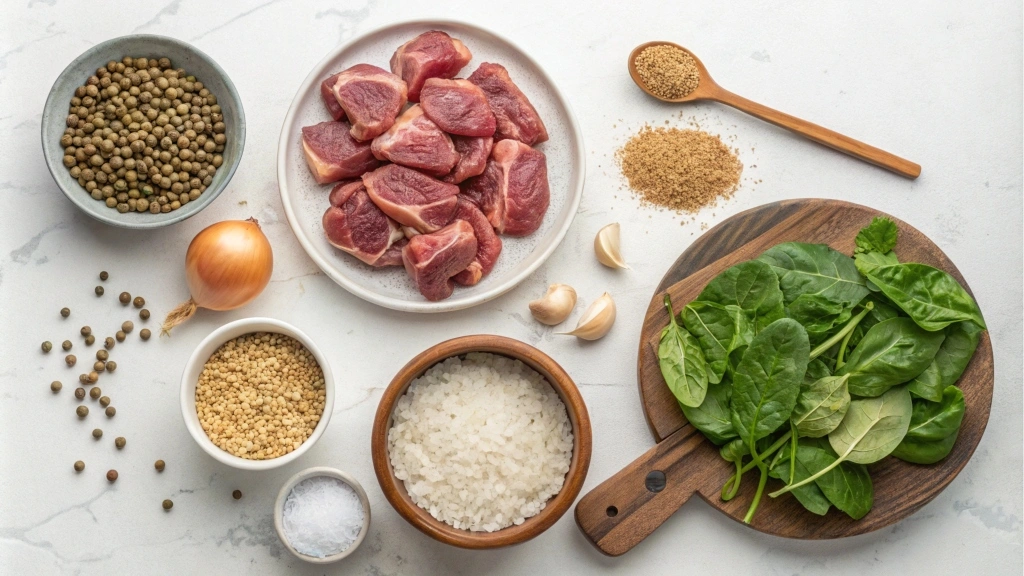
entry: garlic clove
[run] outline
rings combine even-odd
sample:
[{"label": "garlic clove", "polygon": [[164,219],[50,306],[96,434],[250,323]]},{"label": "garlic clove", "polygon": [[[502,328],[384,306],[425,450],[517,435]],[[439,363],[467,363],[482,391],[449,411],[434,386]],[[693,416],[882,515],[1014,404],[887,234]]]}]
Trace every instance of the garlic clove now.
[{"label": "garlic clove", "polygon": [[562,334],[575,336],[585,340],[597,340],[606,335],[614,323],[616,316],[616,306],[609,293],[605,293],[589,306],[580,319],[575,330]]},{"label": "garlic clove", "polygon": [[597,258],[600,263],[611,268],[628,269],[629,267],[624,261],[621,254],[620,241],[620,227],[619,223],[613,223],[602,228],[597,234],[594,241],[594,247]]},{"label": "garlic clove", "polygon": [[577,296],[575,290],[570,286],[562,284],[551,284],[544,296],[529,303],[530,311],[536,320],[547,325],[556,325],[562,322],[570,315],[576,304]]}]

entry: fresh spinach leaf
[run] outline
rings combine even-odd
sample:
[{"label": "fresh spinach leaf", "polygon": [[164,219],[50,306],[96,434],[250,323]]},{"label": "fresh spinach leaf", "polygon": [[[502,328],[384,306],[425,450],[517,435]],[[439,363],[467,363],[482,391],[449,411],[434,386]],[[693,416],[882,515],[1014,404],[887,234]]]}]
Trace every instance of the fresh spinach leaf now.
[{"label": "fresh spinach leaf", "polygon": [[783,297],[778,278],[770,266],[755,259],[737,264],[727,269],[711,280],[696,300],[716,303],[724,306],[735,305],[746,311],[755,331],[759,331],[775,320],[783,317]]},{"label": "fresh spinach leaf", "polygon": [[[821,516],[825,515],[832,505],[816,483],[812,482],[794,490],[793,494],[796,498],[808,511]],[[790,469],[788,457],[779,461],[769,472],[770,476],[786,482],[789,478]],[[813,473],[807,467],[801,458],[801,451],[806,448],[798,445],[798,454],[796,462],[794,482],[798,482],[807,478]],[[782,451],[788,453],[788,449]]]},{"label": "fresh spinach leaf", "polygon": [[671,304],[670,296],[666,293],[665,302],[669,315],[669,323],[662,332],[658,348],[659,365],[662,374],[669,388],[681,404],[692,407],[700,406],[704,399],[708,386],[708,378],[705,361],[700,347],[695,338],[683,327],[678,324]]},{"label": "fresh spinach leaf", "polygon": [[922,328],[929,331],[938,331],[956,322],[971,321],[983,328],[986,326],[980,310],[975,301],[959,283],[948,273],[924,264],[908,263],[879,267],[867,274],[867,278],[873,283],[894,303],[910,316]]},{"label": "fresh spinach leaf", "polygon": [[[848,462],[842,462],[813,481],[828,501],[854,519],[860,519],[869,512],[873,504],[873,487],[869,473],[864,465]],[[797,466],[797,479],[803,479],[809,477],[833,464],[837,458],[828,451],[818,448],[800,445],[798,449],[796,462]],[[811,483],[793,491],[795,495]]]},{"label": "fresh spinach leaf", "polygon": [[873,306],[859,324],[853,330],[849,343],[850,346],[855,347],[860,341],[865,333],[876,324],[883,321],[900,316],[899,309],[889,304],[887,300],[884,300],[884,296],[870,295],[864,302],[864,304],[871,302]]},{"label": "fresh spinach leaf", "polygon": [[737,305],[726,305],[705,301],[695,301],[684,307],[681,316],[684,328],[697,339],[706,362],[708,381],[713,384],[719,383],[729,367],[729,355],[738,348],[748,344],[753,333],[744,310]]},{"label": "fresh spinach leaf", "polygon": [[780,286],[787,304],[806,294],[816,294],[845,308],[851,308],[863,299],[869,292],[852,259],[824,245],[790,242],[773,246],[757,259],[770,265],[778,277]]},{"label": "fresh spinach leaf", "polygon": [[898,240],[898,230],[896,225],[891,219],[884,217],[875,217],[869,225],[859,231],[855,238],[856,249],[855,253],[862,253],[873,252],[886,253],[892,251]]},{"label": "fresh spinach leaf", "polygon": [[944,390],[958,381],[974,354],[979,342],[982,329],[972,322],[961,322],[945,328],[946,335],[933,361],[923,372],[910,382],[909,389],[913,395],[934,402],[942,401]]},{"label": "fresh spinach leaf", "polygon": [[876,462],[890,454],[905,436],[911,422],[913,406],[909,392],[904,386],[890,390],[879,397],[852,400],[846,415],[838,427],[828,436],[830,444],[841,460],[865,464]]},{"label": "fresh spinach leaf", "polygon": [[855,265],[859,272],[865,276],[878,267],[893,265],[900,263],[894,253],[890,251],[886,253],[872,252],[859,253],[854,256]]},{"label": "fresh spinach leaf", "polygon": [[742,458],[750,455],[750,450],[746,443],[741,438],[736,438],[723,446],[720,450],[720,456],[725,460],[729,462],[742,462]]},{"label": "fresh spinach leaf", "polygon": [[932,464],[944,458],[949,454],[957,438],[966,407],[962,392],[955,386],[948,386],[944,391],[940,402],[932,402],[924,400],[914,400],[910,426],[905,437],[892,453],[895,457],[905,461],[921,464]]},{"label": "fresh spinach leaf", "polygon": [[732,423],[738,434],[752,447],[756,441],[769,435],[790,419],[809,360],[809,343],[806,332],[800,324],[790,319],[778,319],[753,338],[736,370],[731,401]]},{"label": "fresh spinach leaf", "polygon": [[801,437],[817,438],[825,436],[831,432],[839,425],[846,413],[851,400],[847,387],[848,375],[842,376],[826,376],[809,384],[805,382],[801,387],[791,419]]},{"label": "fresh spinach leaf", "polygon": [[805,374],[803,386],[805,386],[822,378],[833,375],[831,371],[826,364],[819,359],[814,359],[809,362],[807,370]]},{"label": "fresh spinach leaf", "polygon": [[839,376],[849,375],[848,388],[851,395],[871,397],[879,396],[894,386],[910,381],[924,371],[933,360],[944,338],[943,332],[928,332],[920,328],[912,319],[899,317],[878,323],[868,331],[854,350],[845,364],[834,373]]},{"label": "fresh spinach leaf", "polygon": [[786,316],[793,319],[802,324],[809,333],[825,334],[832,330],[832,328],[849,320],[852,307],[831,300],[820,294],[803,294],[798,297],[786,307]]},{"label": "fresh spinach leaf", "polygon": [[730,402],[733,386],[730,379],[726,378],[720,384],[710,387],[701,405],[697,407],[690,407],[679,403],[683,413],[689,423],[699,430],[712,442],[717,445],[722,445],[737,437],[737,433],[731,421]]}]

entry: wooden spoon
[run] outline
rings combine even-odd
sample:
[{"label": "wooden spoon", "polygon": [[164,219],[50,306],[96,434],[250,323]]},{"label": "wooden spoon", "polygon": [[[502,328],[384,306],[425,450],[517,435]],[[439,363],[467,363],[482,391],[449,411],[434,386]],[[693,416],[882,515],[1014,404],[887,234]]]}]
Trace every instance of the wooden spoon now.
[{"label": "wooden spoon", "polygon": [[[757,103],[724,89],[714,81],[701,61],[691,52],[682,46],[666,41],[657,41],[641,44],[629,54],[628,69],[633,81],[648,94],[665,102],[679,103],[703,100],[710,100],[726,104],[763,120],[798,133],[811,140],[909,178],[917,178],[921,171],[920,165],[836,132]],[[645,85],[635,67],[636,57],[646,48],[659,45],[670,45],[684,51],[694,58],[700,77],[698,87],[688,95],[674,99],[663,98],[651,92]]]}]

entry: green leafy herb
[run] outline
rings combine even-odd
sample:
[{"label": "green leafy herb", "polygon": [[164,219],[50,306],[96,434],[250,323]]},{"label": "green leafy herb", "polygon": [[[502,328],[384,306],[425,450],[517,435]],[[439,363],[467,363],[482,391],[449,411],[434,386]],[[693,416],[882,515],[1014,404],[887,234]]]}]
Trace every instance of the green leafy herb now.
[{"label": "green leafy herb", "polygon": [[779,279],[770,266],[758,261],[746,261],[728,268],[710,281],[698,297],[698,301],[711,302],[725,306],[734,305],[745,311],[751,321],[755,331],[759,331],[777,319],[783,317],[783,295],[779,285]]},{"label": "green leafy herb", "polygon": [[732,383],[727,377],[720,384],[710,387],[701,405],[697,407],[690,407],[680,403],[681,408],[686,419],[716,445],[722,445],[737,437],[736,429],[733,427],[729,405],[732,392]]},{"label": "green leafy herb", "polygon": [[956,441],[966,407],[962,392],[955,386],[948,386],[944,391],[940,402],[932,402],[925,400],[915,400],[910,424],[907,434],[892,453],[896,458],[917,464],[932,464],[946,457]]},{"label": "green leafy herb", "polygon": [[867,278],[874,284],[893,302],[911,317],[922,328],[929,331],[938,331],[956,322],[971,321],[983,328],[986,326],[980,310],[975,301],[967,292],[952,276],[945,272],[924,264],[908,263],[879,267],[867,274]]},{"label": "green leafy herb", "polygon": [[859,253],[855,255],[854,259],[856,267],[860,273],[866,275],[875,269],[880,267],[898,264],[899,262],[896,256],[893,252],[882,253],[878,252],[867,252],[865,253]]},{"label": "green leafy herb", "polygon": [[665,302],[671,322],[663,331],[659,342],[658,353],[660,369],[667,384],[680,403],[692,407],[700,406],[704,399],[708,386],[708,376],[706,371],[705,362],[701,349],[695,338],[684,328],[677,323],[672,307],[670,297],[666,293]]},{"label": "green leafy herb", "polygon": [[891,219],[883,217],[875,217],[870,224],[859,232],[855,239],[856,253],[866,253],[870,252],[887,253],[893,250],[897,242],[898,236],[898,230],[896,225]]},{"label": "green leafy herb", "polygon": [[944,333],[924,331],[910,318],[900,317],[878,323],[869,330],[850,356],[849,361],[836,371],[836,375],[849,375],[848,387],[851,395],[872,397],[881,395],[891,388],[914,378],[925,370],[933,360],[944,338]]},{"label": "green leafy herb", "polygon": [[[829,501],[816,483],[812,482],[792,491],[796,498],[806,509],[815,514],[823,516],[827,513],[831,506]],[[801,457],[808,447],[799,446],[795,466],[794,482],[800,482],[814,473],[809,470]],[[778,462],[770,471],[770,476],[785,481],[789,480],[790,466],[789,457]]]},{"label": "green leafy herb", "polygon": [[949,326],[945,331],[945,337],[931,364],[910,383],[909,390],[913,395],[935,402],[942,401],[944,390],[957,382],[973,356],[980,340],[981,328],[971,322],[962,322]]},{"label": "green leafy herb", "polygon": [[801,437],[815,438],[827,435],[839,425],[846,413],[851,400],[847,386],[848,375],[841,376],[826,376],[809,384],[805,382],[802,386],[791,419]]},{"label": "green leafy herb", "polygon": [[729,367],[729,355],[739,347],[748,345],[754,334],[743,309],[737,305],[726,305],[705,301],[695,301],[684,307],[681,316],[684,327],[697,339],[707,364],[707,374],[709,382],[713,384],[719,383]]},{"label": "green leafy herb", "polygon": [[757,259],[770,265],[778,277],[785,303],[789,303],[806,294],[818,294],[830,301],[840,304],[845,307],[852,307],[869,294],[864,280],[858,272],[854,263],[850,258],[824,245],[791,242],[773,246]]}]

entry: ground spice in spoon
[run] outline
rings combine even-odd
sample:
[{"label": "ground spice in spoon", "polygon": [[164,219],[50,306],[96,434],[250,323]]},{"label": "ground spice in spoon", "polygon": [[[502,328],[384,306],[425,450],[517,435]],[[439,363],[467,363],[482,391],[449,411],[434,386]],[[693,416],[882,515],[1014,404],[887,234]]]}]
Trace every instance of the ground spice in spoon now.
[{"label": "ground spice in spoon", "polygon": [[713,204],[720,198],[729,198],[738,187],[743,167],[735,152],[723,143],[719,137],[700,130],[644,126],[640,131],[629,139],[615,154],[615,158],[632,191],[646,203],[671,209],[675,211],[692,213]]},{"label": "ground spice in spoon", "polygon": [[698,87],[700,77],[696,62],[690,54],[673,45],[656,45],[643,49],[634,60],[634,66],[644,85],[656,96],[666,99],[676,99],[685,97]]}]

